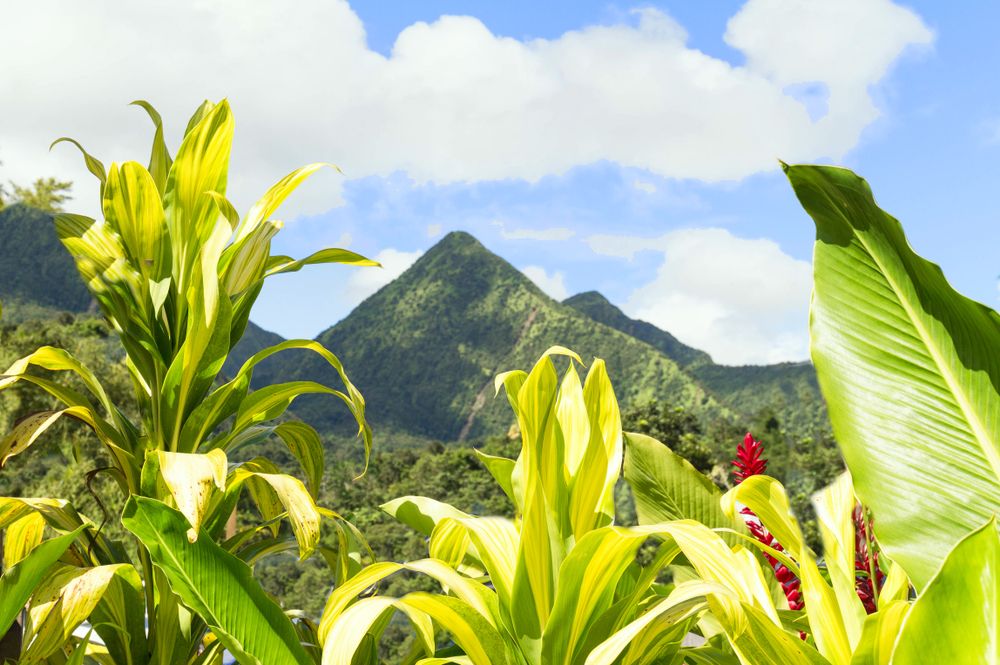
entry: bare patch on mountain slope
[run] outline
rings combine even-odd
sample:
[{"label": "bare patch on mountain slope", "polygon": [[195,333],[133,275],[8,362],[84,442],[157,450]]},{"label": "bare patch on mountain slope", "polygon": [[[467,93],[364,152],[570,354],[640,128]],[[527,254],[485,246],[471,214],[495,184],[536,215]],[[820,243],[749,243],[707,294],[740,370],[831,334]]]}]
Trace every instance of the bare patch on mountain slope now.
[{"label": "bare patch on mountain slope", "polygon": [[[491,377],[477,394],[474,400],[467,418],[459,434],[458,441],[464,442],[472,428],[475,418],[485,405],[490,393],[494,389],[493,376],[500,372],[500,367],[495,367],[491,373]],[[535,320],[539,311],[539,306],[534,306],[530,311],[510,349],[512,350],[516,349],[528,332]]]}]

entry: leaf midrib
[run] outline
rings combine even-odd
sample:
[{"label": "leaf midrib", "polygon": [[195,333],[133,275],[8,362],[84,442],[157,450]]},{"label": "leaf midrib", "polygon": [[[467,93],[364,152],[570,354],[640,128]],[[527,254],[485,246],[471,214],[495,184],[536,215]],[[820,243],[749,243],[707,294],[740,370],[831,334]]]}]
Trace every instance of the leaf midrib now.
[{"label": "leaf midrib", "polygon": [[943,377],[968,423],[996,478],[1000,481],[1000,454],[992,444],[984,425],[973,408],[958,379],[953,373],[937,348],[932,342],[932,337],[920,319],[900,286],[862,234],[854,233],[863,248],[876,264],[900,303],[924,344],[929,354]]},{"label": "leaf midrib", "polygon": [[[197,591],[197,586],[194,581],[187,573],[181,562],[172,552],[169,547],[169,543],[166,542],[159,531],[151,521],[146,516],[145,520],[154,535],[154,539],[160,544],[161,550],[170,561],[173,562],[175,570],[178,571],[191,591],[193,595],[197,597],[199,601],[211,614],[212,621],[208,622],[210,626],[221,628],[220,622],[205,597]],[[245,652],[245,644],[239,641],[232,635],[227,632],[226,635],[240,646],[240,651]]]}]

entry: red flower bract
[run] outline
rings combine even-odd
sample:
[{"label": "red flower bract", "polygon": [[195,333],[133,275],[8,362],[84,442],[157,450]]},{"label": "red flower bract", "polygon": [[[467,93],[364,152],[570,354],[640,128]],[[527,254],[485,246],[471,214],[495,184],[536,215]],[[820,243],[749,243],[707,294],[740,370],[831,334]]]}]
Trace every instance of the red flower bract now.
[{"label": "red flower bract", "polygon": [[737,448],[737,457],[731,462],[737,469],[732,473],[737,484],[749,477],[766,473],[768,460],[762,457],[764,450],[762,442],[753,438],[752,434],[748,432],[745,436],[743,441]]},{"label": "red flower bract", "polygon": [[885,577],[879,566],[877,550],[874,546],[874,541],[871,526],[872,519],[866,515],[862,505],[858,502],[851,517],[855,526],[855,569],[856,591],[868,614],[874,614],[877,610],[877,593],[882,587]]},{"label": "red flower bract", "polygon": [[[737,485],[749,477],[765,473],[767,468],[767,459],[763,457],[764,449],[762,442],[753,438],[752,434],[748,432],[743,441],[737,448],[737,457],[731,462],[737,469],[732,473]],[[804,604],[800,590],[800,581],[782,564],[777,559],[765,552],[764,555],[774,571],[786,597],[790,610],[803,610]],[[741,513],[748,529],[758,541],[780,552],[784,551],[782,545],[770,534],[750,508],[742,508]],[[804,633],[799,636],[805,639]]]}]

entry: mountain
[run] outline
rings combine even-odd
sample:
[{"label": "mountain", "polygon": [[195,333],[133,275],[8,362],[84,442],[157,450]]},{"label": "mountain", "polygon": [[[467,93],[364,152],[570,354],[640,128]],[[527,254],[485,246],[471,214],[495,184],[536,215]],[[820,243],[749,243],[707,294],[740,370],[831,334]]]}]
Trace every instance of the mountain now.
[{"label": "mountain", "polygon": [[[529,369],[542,352],[556,344],[572,348],[587,361],[595,356],[605,359],[620,401],[625,405],[659,396],[670,396],[674,403],[704,413],[724,410],[670,358],[642,340],[591,319],[570,306],[551,299],[517,269],[488,250],[468,233],[454,232],[447,235],[398,278],[360,304],[348,317],[317,338],[341,358],[351,378],[366,397],[373,426],[428,438],[451,441],[507,431],[514,420],[504,398],[494,398],[493,376],[508,369]],[[313,355],[298,354],[298,358],[283,363],[283,379],[336,380],[326,363]],[[343,412],[327,400],[303,398],[295,411],[311,423],[330,428],[346,422]]]},{"label": "mountain", "polygon": [[[738,367],[715,365],[707,354],[687,345],[649,323],[632,319],[595,291],[579,294],[561,303],[548,297],[519,271],[464,232],[454,232],[442,239],[406,272],[359,305],[349,316],[317,338],[338,355],[366,398],[372,423],[398,443],[432,440],[453,441],[508,431],[513,419],[503,397],[493,398],[493,376],[508,369],[528,369],[545,349],[556,344],[574,349],[587,361],[594,356],[605,358],[621,403],[626,406],[657,397],[688,408],[707,419],[726,414],[737,414],[742,422],[768,411],[789,431],[806,434],[826,425],[826,413],[809,363]],[[0,294],[6,323],[55,317],[60,311],[79,313],[92,309],[91,300],[53,229],[49,214],[18,205],[0,210]],[[265,360],[255,371],[254,386],[299,379],[311,379],[337,384],[335,372],[314,354],[292,350]],[[329,433],[350,433],[347,411],[326,397],[302,398],[292,406],[295,413]],[[231,377],[248,356],[283,339],[251,323],[222,370]]]},{"label": "mountain", "polygon": [[19,304],[21,308],[81,312],[89,309],[93,300],[80,279],[73,261],[56,236],[50,214],[19,204],[0,209],[0,298],[5,310],[5,319],[9,319]]},{"label": "mountain", "polygon": [[788,431],[812,435],[827,425],[826,407],[818,386],[814,367],[808,362],[762,365],[730,366],[714,364],[708,354],[685,345],[668,333],[647,322],[630,318],[599,293],[591,291],[573,296],[564,302],[594,320],[646,342],[677,362],[703,387],[719,401],[738,413],[753,416],[768,412]]},{"label": "mountain", "polygon": [[562,302],[590,318],[649,344],[671,358],[681,366],[687,366],[697,363],[711,362],[710,356],[704,352],[684,344],[671,334],[647,322],[630,318],[598,292],[588,291],[570,297]]}]

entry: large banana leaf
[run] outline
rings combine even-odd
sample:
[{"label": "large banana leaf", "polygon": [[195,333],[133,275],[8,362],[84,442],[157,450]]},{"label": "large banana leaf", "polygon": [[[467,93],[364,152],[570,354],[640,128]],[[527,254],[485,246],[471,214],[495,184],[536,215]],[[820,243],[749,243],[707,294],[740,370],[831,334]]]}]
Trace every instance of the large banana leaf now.
[{"label": "large banana leaf", "polygon": [[858,497],[874,511],[876,535],[888,555],[903,567],[918,588],[925,587],[945,556],[962,537],[1000,510],[1000,317],[996,312],[959,294],[948,283],[938,267],[913,253],[898,222],[878,207],[866,182],[848,170],[830,167],[792,166],[784,169],[800,201],[817,225],[814,259],[815,285],[811,314],[812,355],[836,435],[853,476]]},{"label": "large banana leaf", "polygon": [[294,627],[282,611],[253,578],[250,569],[239,559],[229,554],[207,537],[200,537],[192,544],[186,536],[190,526],[182,514],[160,502],[142,497],[132,497],[123,511],[122,522],[148,549],[153,560],[168,578],[171,589],[209,625],[217,636],[241,663],[258,665],[289,664],[307,665],[312,662],[298,641]]},{"label": "large banana leaf", "polygon": [[1000,663],[1000,537],[995,520],[992,520],[960,542],[948,556],[943,566],[914,604],[905,620],[892,657],[892,665],[917,665],[925,663]]}]

